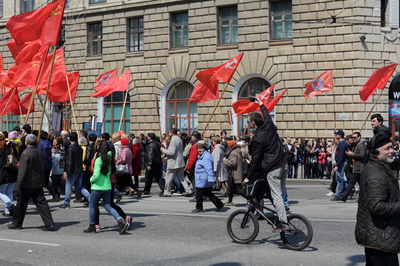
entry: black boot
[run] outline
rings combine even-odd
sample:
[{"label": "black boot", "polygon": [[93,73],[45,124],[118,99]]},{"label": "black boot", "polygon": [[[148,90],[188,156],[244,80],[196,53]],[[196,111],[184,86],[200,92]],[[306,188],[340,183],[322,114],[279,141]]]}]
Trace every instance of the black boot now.
[{"label": "black boot", "polygon": [[91,224],[90,223],[88,228],[84,230],[84,233],[96,233],[96,229],[94,223],[93,225]]},{"label": "black boot", "polygon": [[128,230],[129,224],[125,222],[122,218],[121,218],[117,220],[119,227],[120,230],[119,231],[120,235],[125,233]]}]

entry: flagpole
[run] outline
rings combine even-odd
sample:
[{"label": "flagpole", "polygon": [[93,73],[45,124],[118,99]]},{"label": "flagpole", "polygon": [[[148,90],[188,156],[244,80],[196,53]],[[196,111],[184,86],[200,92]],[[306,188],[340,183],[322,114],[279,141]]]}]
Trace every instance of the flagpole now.
[{"label": "flagpole", "polygon": [[123,105],[121,116],[119,124],[118,132],[119,131],[121,130],[122,122],[124,115],[126,105],[127,99],[129,92],[127,88],[126,93]]},{"label": "flagpole", "polygon": [[209,117],[209,118],[205,127],[203,130],[202,135],[204,138],[204,134],[206,131],[212,118],[215,113],[216,109],[217,109],[224,94],[227,89],[228,85],[229,87],[229,82],[228,84],[227,82],[223,90],[219,99],[218,100],[217,104],[216,104],[212,113]]},{"label": "flagpole", "polygon": [[[49,51],[50,47],[48,47],[46,51],[46,53],[43,61],[42,62],[40,71],[34,88],[32,92],[32,96],[31,97],[29,106],[25,119],[24,124],[27,124],[29,118],[29,114],[32,109],[32,107],[34,100],[35,95],[36,97],[36,92],[41,80],[47,55]],[[45,105],[43,108],[44,111],[45,107]],[[32,120],[32,124],[33,126],[33,122]],[[41,130],[40,128],[39,130]],[[47,95],[46,96],[47,98]],[[33,118],[33,115],[32,116]]]},{"label": "flagpole", "polygon": [[73,103],[72,98],[71,91],[69,81],[67,74],[66,76],[65,74],[66,80],[68,91],[69,97],[72,113],[75,126],[75,129],[78,134],[78,128],[75,114],[74,107],[74,101]]},{"label": "flagpole", "polygon": [[382,88],[381,92],[378,97],[376,101],[374,101],[374,103],[367,116],[365,120],[361,129],[362,130],[364,130],[366,125],[366,123],[368,120],[371,114],[377,103],[381,97],[381,94],[382,96],[384,90]]},{"label": "flagpole", "polygon": [[2,117],[3,116],[5,111],[8,106],[10,101],[12,98],[14,94],[17,89],[14,89],[12,93],[7,101],[7,102],[0,116]]},{"label": "flagpole", "polygon": [[160,109],[159,111],[160,106],[159,105],[158,97],[155,93],[156,102],[156,106],[157,116],[159,120],[159,131],[160,135],[159,135],[161,139],[162,133],[161,120],[160,113]]},{"label": "flagpole", "polygon": [[[47,102],[48,97],[48,93],[51,81],[51,78],[53,70],[56,57],[56,52],[57,50],[55,46],[53,46],[54,52],[53,50],[53,55],[50,69],[48,81],[46,91],[44,102],[41,115],[38,136],[40,139],[40,136],[42,129],[44,117],[44,114]],[[28,112],[30,110],[29,108]]]}]

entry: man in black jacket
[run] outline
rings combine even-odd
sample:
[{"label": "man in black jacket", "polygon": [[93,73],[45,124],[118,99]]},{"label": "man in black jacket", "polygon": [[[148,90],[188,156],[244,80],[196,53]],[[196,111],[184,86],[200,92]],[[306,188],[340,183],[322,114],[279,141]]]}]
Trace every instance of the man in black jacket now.
[{"label": "man in black jacket", "polygon": [[368,146],[370,153],[370,159],[363,169],[360,180],[360,194],[358,202],[357,220],[355,234],[357,243],[365,247],[366,265],[399,265],[398,256],[397,254],[400,250],[400,198],[399,185],[393,174],[390,165],[394,160],[393,156],[394,150],[390,138],[390,134],[386,131],[380,131],[371,140]]},{"label": "man in black jacket", "polygon": [[[287,223],[287,216],[282,197],[280,173],[281,173],[281,168],[285,166],[287,160],[283,148],[283,144],[277,132],[277,129],[272,120],[267,108],[263,105],[262,101],[256,98],[256,102],[260,105],[262,116],[258,113],[252,113],[248,122],[250,127],[255,129],[254,135],[249,146],[249,150],[252,159],[250,163],[250,168],[248,176],[244,182],[248,182],[255,179],[266,179],[270,188],[273,201],[275,207],[280,221],[284,224]],[[283,224],[281,228],[276,228],[284,230],[286,228]]]},{"label": "man in black jacket", "polygon": [[71,144],[67,152],[65,159],[65,168],[64,177],[66,177],[65,196],[64,204],[59,207],[64,208],[70,208],[70,203],[72,191],[72,186],[75,185],[76,190],[80,191],[83,196],[89,199],[90,193],[86,189],[82,187],[83,167],[83,152],[82,148],[78,145],[77,140],[78,142],[78,136],[76,132],[72,132],[70,135]]},{"label": "man in black jacket", "polygon": [[26,145],[27,147],[21,155],[19,163],[16,189],[17,197],[17,203],[15,215],[12,223],[8,225],[8,229],[22,229],[22,227],[28,204],[29,198],[31,198],[36,206],[39,213],[44,223],[43,231],[50,231],[54,230],[54,224],[49,206],[44,195],[43,186],[44,188],[46,180],[44,163],[45,161],[45,154],[37,148],[37,137],[31,134],[26,136]]},{"label": "man in black jacket", "polygon": [[153,133],[149,133],[147,137],[147,144],[145,147],[145,159],[147,163],[146,171],[145,176],[145,185],[143,193],[146,194],[150,194],[152,183],[154,178],[158,184],[161,191],[160,194],[161,196],[164,190],[164,186],[162,183],[162,166],[161,157],[160,144],[156,140],[156,135]]}]

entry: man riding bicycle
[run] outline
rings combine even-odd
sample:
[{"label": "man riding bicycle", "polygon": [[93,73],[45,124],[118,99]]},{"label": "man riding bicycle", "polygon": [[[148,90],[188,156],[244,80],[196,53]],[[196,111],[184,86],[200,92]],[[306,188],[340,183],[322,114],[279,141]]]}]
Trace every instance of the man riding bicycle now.
[{"label": "man riding bicycle", "polygon": [[[281,169],[285,164],[287,159],[283,148],[283,144],[277,132],[277,129],[273,122],[268,110],[257,96],[256,101],[260,106],[262,115],[259,113],[252,113],[248,122],[250,127],[255,129],[254,135],[249,145],[249,151],[251,155],[250,169],[247,178],[243,181],[246,183],[260,179],[267,180],[271,192],[271,196],[278,215],[279,221],[281,222],[280,227],[274,230],[281,231],[287,229],[287,216],[282,196],[280,174]],[[257,188],[257,201],[260,203],[266,191],[263,188]]]}]

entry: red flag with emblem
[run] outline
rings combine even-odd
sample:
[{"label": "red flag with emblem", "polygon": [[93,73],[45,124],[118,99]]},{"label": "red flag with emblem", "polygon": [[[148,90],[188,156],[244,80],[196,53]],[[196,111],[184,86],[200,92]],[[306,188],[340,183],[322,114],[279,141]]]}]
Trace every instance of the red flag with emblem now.
[{"label": "red flag with emblem", "polygon": [[32,61],[25,62],[15,65],[15,74],[10,84],[14,87],[33,87],[36,83],[41,67],[43,61],[46,60],[45,63],[48,63],[50,57],[50,64],[51,60],[53,54],[47,55],[47,61],[46,58],[45,52],[41,51],[33,57]]},{"label": "red flag with emblem", "polygon": [[129,69],[128,71],[118,76],[111,78],[105,83],[100,86],[98,86],[96,90],[91,96],[92,97],[106,97],[112,93],[118,91],[125,91],[127,90],[129,86],[130,78],[131,71]]},{"label": "red flag with emblem", "polygon": [[305,85],[306,90],[304,94],[305,98],[310,98],[317,95],[324,93],[333,89],[334,88],[333,83],[333,76],[332,71],[326,71],[315,78],[314,80],[307,83]]},{"label": "red flag with emblem", "polygon": [[97,90],[102,88],[102,86],[106,87],[108,86],[108,82],[118,74],[118,70],[116,69],[114,69],[98,76],[95,82],[94,88]]},{"label": "red flag with emblem", "polygon": [[397,66],[397,64],[394,64],[380,68],[373,73],[372,75],[361,89],[359,92],[360,98],[363,102],[364,103],[367,101],[376,90],[376,89],[383,90],[385,87],[388,81],[391,77]]},{"label": "red flag with emblem", "polygon": [[199,72],[196,76],[200,82],[193,91],[189,101],[196,102],[203,102],[218,99],[219,97],[218,82],[230,82],[230,81],[238,66],[242,58],[244,53],[243,53],[233,58],[226,63],[220,66],[212,68],[207,69]]},{"label": "red flag with emblem", "polygon": [[14,16],[7,21],[6,26],[14,40],[19,45],[36,40],[41,39],[43,46],[54,46],[58,44],[64,12],[66,0],[55,0],[53,2],[33,11]]},{"label": "red flag with emblem", "polygon": [[[246,99],[247,100],[240,100],[233,103],[232,106],[237,116],[240,115],[254,112],[258,110],[259,109],[259,105],[258,104],[254,102],[250,102],[250,101]],[[268,88],[258,95],[255,95],[267,106],[269,100],[273,92],[275,85],[274,83],[273,85]]]}]

